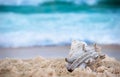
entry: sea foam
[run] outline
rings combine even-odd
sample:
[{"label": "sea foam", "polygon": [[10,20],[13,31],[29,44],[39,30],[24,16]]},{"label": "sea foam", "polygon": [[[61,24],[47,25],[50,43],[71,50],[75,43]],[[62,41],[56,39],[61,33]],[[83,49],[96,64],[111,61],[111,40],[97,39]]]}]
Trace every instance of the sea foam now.
[{"label": "sea foam", "polygon": [[119,36],[120,30],[119,32],[120,26],[119,27],[120,23],[119,21],[120,19],[120,14],[118,13],[50,13],[30,14],[26,14],[8,13],[0,13],[0,47],[12,47],[37,46],[56,45],[63,45],[70,44],[71,40],[75,40],[74,39],[86,41],[86,42],[91,43],[95,42],[101,44],[120,44],[120,34]]}]

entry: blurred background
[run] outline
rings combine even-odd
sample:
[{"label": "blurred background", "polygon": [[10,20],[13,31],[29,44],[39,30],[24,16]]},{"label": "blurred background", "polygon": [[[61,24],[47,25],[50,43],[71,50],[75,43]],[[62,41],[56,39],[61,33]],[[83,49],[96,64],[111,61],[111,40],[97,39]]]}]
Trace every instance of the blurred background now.
[{"label": "blurred background", "polygon": [[[119,55],[120,53],[120,6],[120,0],[0,0],[0,58],[10,57],[15,58],[29,58],[33,57],[37,55],[45,56],[52,55],[49,57],[55,56],[57,53],[58,57],[62,57],[66,56],[67,52],[69,51],[69,47],[72,40],[79,40],[87,42],[89,44],[97,43],[101,45],[103,47],[108,49],[104,49],[108,54],[112,55],[117,56],[118,59],[120,59]],[[111,51],[111,53],[106,51]]]}]

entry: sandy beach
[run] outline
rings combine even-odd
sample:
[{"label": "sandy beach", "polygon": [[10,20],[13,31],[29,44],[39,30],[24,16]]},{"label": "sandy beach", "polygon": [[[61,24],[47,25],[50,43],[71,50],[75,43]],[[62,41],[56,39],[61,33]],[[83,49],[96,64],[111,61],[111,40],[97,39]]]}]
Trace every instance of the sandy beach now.
[{"label": "sandy beach", "polygon": [[0,77],[120,77],[120,0],[0,0]]},{"label": "sandy beach", "polygon": [[64,59],[68,54],[69,52],[70,46],[51,46],[35,47],[17,48],[0,48],[0,77],[120,77],[120,55],[119,57],[120,51],[120,46],[118,45],[101,45],[102,49],[102,52],[108,55],[107,58],[100,63],[101,65],[101,67],[97,69],[97,72],[94,72],[88,68],[84,69],[82,69],[78,68],[71,73],[67,71],[66,67],[66,63]]},{"label": "sandy beach", "polygon": [[23,60],[21,59],[12,59],[8,58],[6,59],[0,60],[0,77],[120,77],[120,62],[112,58],[108,57],[103,61],[102,61],[101,65],[97,70],[97,72],[94,72],[88,68],[84,69],[80,69],[80,68],[75,69],[72,73],[68,72],[65,66],[66,63],[64,59],[63,58],[46,59],[42,57],[37,57],[35,58]]},{"label": "sandy beach", "polygon": [[[64,58],[68,55],[70,48],[70,46],[43,46],[39,47],[28,47],[14,48],[0,48],[0,59],[3,59],[7,57],[9,58],[13,58],[28,59],[33,58],[37,56],[41,56],[47,58]],[[111,57],[113,57],[117,59],[118,60],[120,60],[120,55],[119,57],[120,51],[120,45],[100,45],[102,49],[102,52],[110,56]]]}]

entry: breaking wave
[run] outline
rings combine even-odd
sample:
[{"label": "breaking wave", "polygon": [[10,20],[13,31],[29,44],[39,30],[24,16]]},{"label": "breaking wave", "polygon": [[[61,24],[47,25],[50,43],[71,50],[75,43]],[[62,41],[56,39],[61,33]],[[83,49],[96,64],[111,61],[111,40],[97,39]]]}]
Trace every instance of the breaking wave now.
[{"label": "breaking wave", "polygon": [[72,40],[76,39],[85,41],[89,43],[91,43],[95,42],[101,44],[120,44],[120,37],[119,32],[120,34],[120,21],[119,23],[120,17],[120,13],[115,13],[117,14],[111,13],[57,13],[39,14],[28,14],[30,15],[11,13],[0,13],[0,19],[2,19],[0,22],[0,47],[20,47],[37,46],[56,45],[63,45],[70,44],[71,40]]}]

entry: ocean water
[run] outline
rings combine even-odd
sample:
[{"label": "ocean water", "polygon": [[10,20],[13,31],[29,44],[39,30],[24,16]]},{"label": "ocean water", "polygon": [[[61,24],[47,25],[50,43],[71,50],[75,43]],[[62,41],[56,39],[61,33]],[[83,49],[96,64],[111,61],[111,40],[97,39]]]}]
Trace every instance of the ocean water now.
[{"label": "ocean water", "polygon": [[[80,40],[85,41],[88,43],[111,44],[120,44],[120,9],[112,8],[113,9],[107,8],[89,8],[88,6],[84,8],[83,7],[83,6],[76,7],[77,5],[76,6],[72,4],[70,3],[64,3],[58,2],[56,3],[48,3],[44,5],[38,6],[12,6],[0,6],[0,47],[23,47],[38,46],[57,45],[65,45],[70,44],[72,40]],[[66,7],[68,8],[64,9],[62,9]],[[70,6],[69,6],[70,4],[72,5]]]},{"label": "ocean water", "polygon": [[0,46],[3,47],[17,47],[32,46],[36,46],[43,45],[41,46],[48,45],[61,45],[70,44],[71,40],[75,40],[76,39],[85,41],[90,42],[94,42],[102,44],[120,44],[120,13],[115,13],[117,14],[111,13],[59,13],[41,14],[27,14],[29,15],[24,14],[10,13],[0,13]]}]

